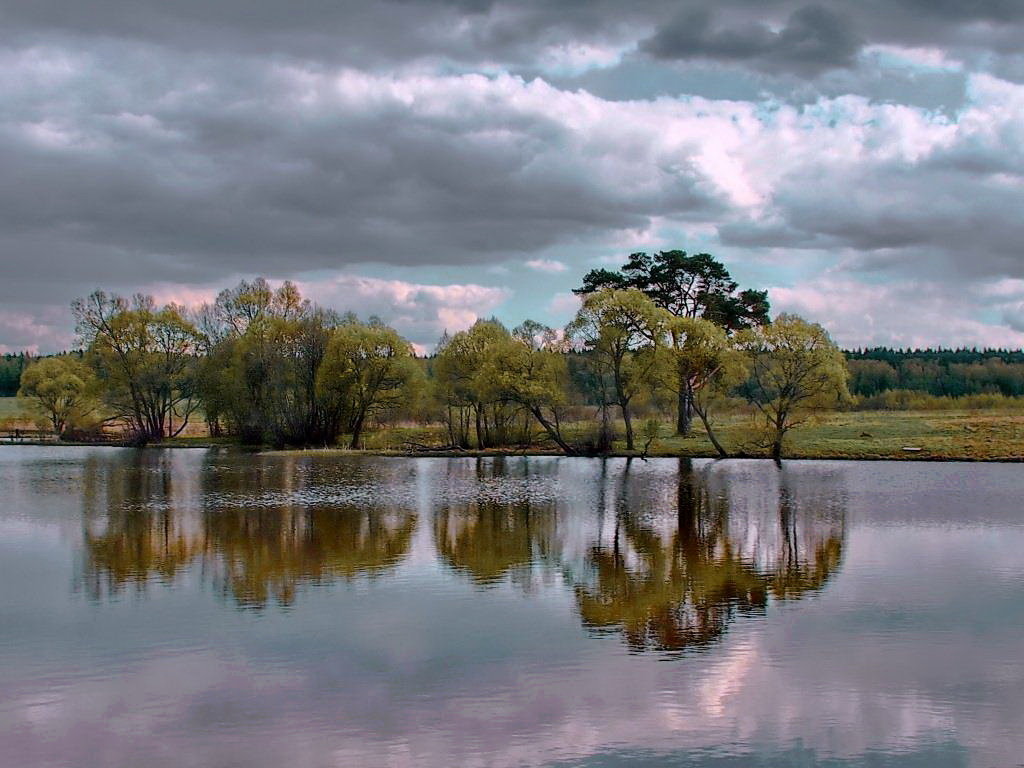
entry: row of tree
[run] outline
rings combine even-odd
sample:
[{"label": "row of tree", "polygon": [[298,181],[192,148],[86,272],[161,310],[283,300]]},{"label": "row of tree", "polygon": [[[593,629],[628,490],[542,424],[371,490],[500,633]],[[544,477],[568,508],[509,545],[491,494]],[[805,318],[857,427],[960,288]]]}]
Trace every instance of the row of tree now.
[{"label": "row of tree", "polygon": [[[69,373],[89,367],[96,384],[79,388],[85,398],[98,393],[98,409],[125,426],[138,442],[150,442],[179,435],[200,412],[213,435],[231,435],[251,444],[300,445],[333,443],[340,433],[348,433],[357,446],[368,418],[398,405],[402,397],[412,396],[418,371],[409,343],[376,319],[366,323],[311,305],[288,281],[276,290],[261,278],[222,292],[214,303],[192,312],[172,304],[158,309],[148,296],[136,296],[130,301],[98,291],[72,305],[85,351],[84,362],[70,360],[64,365]],[[82,415],[84,406],[69,395],[61,404],[72,417]],[[39,388],[22,385],[23,392],[37,395]],[[56,371],[44,377],[52,383]]]},{"label": "row of tree", "polygon": [[866,352],[848,353],[851,377],[850,388],[853,394],[868,397],[892,390],[905,390],[938,396],[953,397],[982,394],[998,394],[1010,397],[1024,396],[1024,361],[1014,360],[1016,356],[996,351],[984,352],[955,351],[922,353],[918,351],[903,353],[890,350],[873,350]]},{"label": "row of tree", "polygon": [[351,447],[360,446],[366,425],[408,418],[443,421],[452,448],[485,448],[532,443],[538,431],[567,455],[610,451],[618,422],[623,425],[626,451],[637,451],[637,405],[675,410],[677,431],[687,434],[696,415],[721,455],[727,453],[714,434],[712,412],[721,397],[742,396],[764,416],[766,446],[780,456],[786,434],[812,407],[834,404],[847,396],[845,357],[820,326],[786,314],[769,323],[766,293],[739,289],[724,266],[709,255],[667,251],[632,254],[620,271],[592,270],[580,286],[581,306],[573,322],[559,331],[529,320],[511,331],[492,319],[441,340],[431,359],[415,359],[411,345],[377,318],[366,322],[310,304],[288,281],[275,290],[264,280],[244,281],[194,312],[173,304],[159,308],[145,295],[128,300],[99,291],[72,305],[85,355],[55,358],[29,367],[22,377],[22,394],[36,399],[61,435],[117,421],[141,444],[178,435],[201,413],[213,435],[230,435],[250,444],[327,445],[346,434]]},{"label": "row of tree", "polygon": [[[982,394],[999,394],[1009,397],[1024,397],[1024,351],[996,349],[907,349],[873,348],[846,351],[850,377],[849,388],[852,395],[867,397],[898,390],[948,397]],[[0,355],[0,397],[13,397],[19,391],[22,373],[27,366],[45,358],[22,353]],[[684,419],[688,412],[682,411]]]}]

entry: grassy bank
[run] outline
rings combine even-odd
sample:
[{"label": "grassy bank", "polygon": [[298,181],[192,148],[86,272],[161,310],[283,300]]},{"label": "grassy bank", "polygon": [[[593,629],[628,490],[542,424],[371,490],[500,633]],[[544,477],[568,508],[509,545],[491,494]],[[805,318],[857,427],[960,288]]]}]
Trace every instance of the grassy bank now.
[{"label": "grassy bank", "polygon": [[[878,411],[822,414],[806,425],[792,432],[787,443],[786,456],[800,458],[1013,460],[1024,458],[1024,415],[1017,411]],[[758,426],[745,416],[723,420],[719,438],[729,450],[754,454],[765,453],[750,445],[751,434]],[[657,440],[653,447],[660,453],[675,455],[713,455],[712,447],[702,433],[688,439],[673,437]]]},{"label": "grassy bank", "polygon": [[[787,444],[786,456],[794,458],[879,459],[1024,460],[1024,413],[1019,410],[942,410],[938,411],[885,411],[824,413],[792,432]],[[413,427],[381,431],[368,436],[365,446],[367,452],[409,452],[407,441],[421,445],[443,445],[447,440],[439,427]],[[732,454],[766,456],[767,452],[756,444],[760,423],[745,414],[720,418],[716,429],[719,439]],[[691,437],[683,438],[673,435],[670,425],[663,423],[658,437],[651,443],[648,456],[713,457],[717,454],[698,423]],[[552,446],[540,446],[540,450],[525,452],[555,452]],[[615,445],[616,452],[624,452],[625,444],[620,442]],[[503,453],[523,453],[515,450]]]},{"label": "grassy bank", "polygon": [[[825,413],[790,434],[786,455],[793,458],[878,459],[1024,460],[1024,410],[1015,409],[947,409],[927,411],[865,411]],[[448,440],[441,425],[399,427],[368,433],[363,452],[390,454],[423,453],[411,446],[444,446]],[[671,426],[665,422],[650,447],[648,456],[669,456],[711,457],[717,455],[698,422],[691,437],[681,438],[672,434]],[[731,415],[720,418],[716,428],[720,440],[730,452],[742,455],[766,455],[755,443],[760,424],[747,415]],[[0,398],[0,435],[17,425],[30,427],[33,421],[16,398]],[[201,433],[197,430],[188,436],[167,441],[165,445],[175,447],[196,447],[231,444],[229,440],[214,440]],[[438,452],[453,455],[472,455],[476,453],[559,453],[552,445],[540,443],[529,450]],[[624,452],[625,446],[620,442],[615,445],[616,452]],[[641,447],[646,440],[638,436]]]},{"label": "grassy bank", "polygon": [[0,431],[10,428],[18,427],[22,428],[34,426],[33,415],[26,410],[24,402],[15,397],[0,397]]}]

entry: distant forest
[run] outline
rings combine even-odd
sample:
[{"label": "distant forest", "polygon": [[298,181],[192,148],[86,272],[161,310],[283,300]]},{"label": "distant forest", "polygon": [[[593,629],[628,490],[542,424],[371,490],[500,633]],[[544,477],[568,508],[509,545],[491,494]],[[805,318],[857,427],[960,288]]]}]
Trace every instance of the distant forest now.
[{"label": "distant forest", "polygon": [[[892,390],[906,390],[940,396],[958,396],[980,394],[1001,394],[1007,396],[1024,396],[1024,350],[979,349],[961,349],[953,350],[931,349],[896,350],[885,348],[846,350],[851,379],[848,387],[853,394],[868,397]],[[14,396],[18,391],[21,374],[31,356],[21,353],[0,356],[0,397]]]},{"label": "distant forest", "polygon": [[883,348],[846,351],[850,376],[849,388],[852,394],[868,397],[892,390],[904,390],[952,397],[981,394],[1000,394],[1011,397],[1024,395],[1024,350],[982,349],[934,350],[930,349],[898,350]]},{"label": "distant forest", "polygon": [[0,397],[14,396],[18,392],[21,374],[28,361],[32,359],[23,353],[17,354],[4,354],[0,360]]}]

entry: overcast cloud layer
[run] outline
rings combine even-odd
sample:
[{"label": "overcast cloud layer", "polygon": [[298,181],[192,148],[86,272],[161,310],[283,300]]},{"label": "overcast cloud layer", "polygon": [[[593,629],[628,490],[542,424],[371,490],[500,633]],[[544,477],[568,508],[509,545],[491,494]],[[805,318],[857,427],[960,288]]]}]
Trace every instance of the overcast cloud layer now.
[{"label": "overcast cloud layer", "polygon": [[1019,213],[1024,199],[1024,3],[1008,0],[841,0],[819,4],[726,0],[713,3],[460,0],[302,3],[0,0],[0,350],[54,350],[72,343],[69,301],[97,287],[195,303],[243,277],[292,278],[322,304],[383,316],[423,347],[482,316],[564,323],[574,310],[570,290],[592,266],[617,264],[632,250],[677,247],[719,255],[745,285],[770,288],[774,307],[821,321],[843,345],[1024,345],[1024,224]]}]

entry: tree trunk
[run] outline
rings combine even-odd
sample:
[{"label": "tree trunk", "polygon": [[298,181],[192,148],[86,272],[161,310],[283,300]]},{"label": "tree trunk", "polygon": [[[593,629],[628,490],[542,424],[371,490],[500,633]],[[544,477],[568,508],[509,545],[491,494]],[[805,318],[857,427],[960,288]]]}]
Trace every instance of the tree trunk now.
[{"label": "tree trunk", "polygon": [[627,445],[626,448],[629,452],[635,450],[634,443],[634,436],[630,411],[628,402],[624,403],[620,402],[620,408],[623,416],[625,428]]},{"label": "tree trunk", "polygon": [[606,453],[610,452],[613,442],[613,431],[610,423],[608,403],[601,406],[601,427],[597,449],[599,453]]},{"label": "tree trunk", "polygon": [[565,454],[570,456],[577,455],[577,451],[565,442],[557,428],[549,421],[544,417],[543,413],[539,407],[535,408],[531,407],[530,411],[545,430],[551,439],[562,449]]},{"label": "tree trunk", "polygon": [[355,420],[352,427],[352,436],[350,444],[350,449],[358,449],[364,422],[365,414],[361,413]]},{"label": "tree trunk", "polygon": [[477,445],[477,449],[482,449],[485,447],[484,443],[481,419],[481,407],[478,403],[474,408]]},{"label": "tree trunk", "polygon": [[453,445],[457,445],[455,434],[452,409],[450,402],[447,406],[447,417],[448,415],[447,423],[449,438],[449,444]]},{"label": "tree trunk", "polygon": [[715,435],[708,418],[708,413],[706,408],[702,410],[694,405],[694,409],[700,418],[705,429],[707,435],[721,458],[727,458],[728,454]]},{"label": "tree trunk", "polygon": [[678,435],[687,436],[692,432],[692,425],[694,408],[693,403],[693,391],[688,379],[682,373],[680,376],[677,400],[677,418],[676,429]]},{"label": "tree trunk", "polygon": [[783,441],[787,430],[786,425],[788,413],[784,412],[779,412],[775,417],[773,425],[775,430],[774,433],[772,447],[772,458],[778,462],[781,459],[783,447]]},{"label": "tree trunk", "polygon": [[186,414],[183,418],[182,422],[176,430],[171,431],[173,424],[173,419],[169,427],[170,437],[176,437],[182,433],[187,427],[189,423],[190,418],[190,414]]}]

